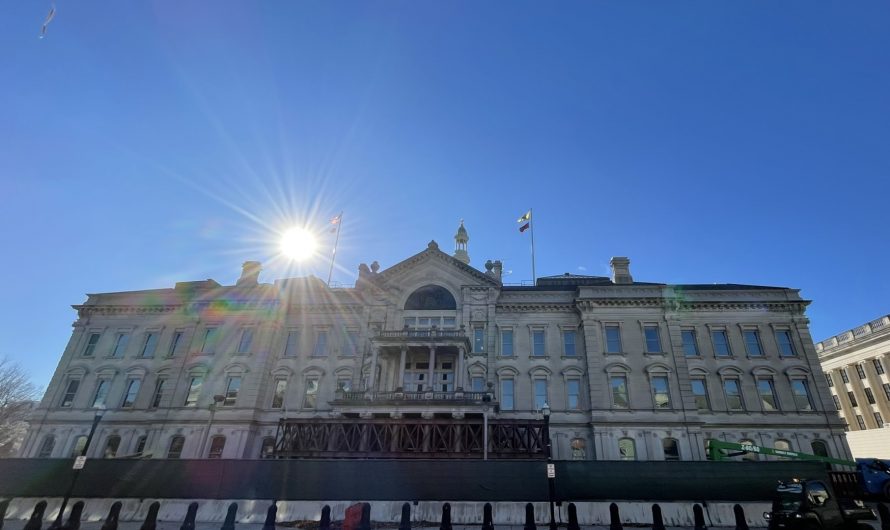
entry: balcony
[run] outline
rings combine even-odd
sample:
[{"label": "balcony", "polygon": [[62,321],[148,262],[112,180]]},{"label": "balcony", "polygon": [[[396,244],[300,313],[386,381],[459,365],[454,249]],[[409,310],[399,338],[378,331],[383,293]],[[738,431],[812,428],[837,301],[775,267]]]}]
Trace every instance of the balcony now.
[{"label": "balcony", "polygon": [[331,404],[335,406],[402,405],[481,405],[494,402],[493,393],[482,391],[396,391],[346,391],[338,390],[335,394],[335,398]]}]

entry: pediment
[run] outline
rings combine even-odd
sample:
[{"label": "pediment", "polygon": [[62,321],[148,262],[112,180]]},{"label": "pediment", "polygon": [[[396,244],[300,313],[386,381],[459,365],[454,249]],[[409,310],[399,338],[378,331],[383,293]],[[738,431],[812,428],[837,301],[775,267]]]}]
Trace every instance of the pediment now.
[{"label": "pediment", "polygon": [[501,287],[501,283],[492,277],[464,263],[441,251],[435,242],[431,241],[426,249],[379,273],[375,283],[383,289],[402,288],[423,284],[434,284],[438,282],[443,282],[453,286],[478,285],[482,287]]}]

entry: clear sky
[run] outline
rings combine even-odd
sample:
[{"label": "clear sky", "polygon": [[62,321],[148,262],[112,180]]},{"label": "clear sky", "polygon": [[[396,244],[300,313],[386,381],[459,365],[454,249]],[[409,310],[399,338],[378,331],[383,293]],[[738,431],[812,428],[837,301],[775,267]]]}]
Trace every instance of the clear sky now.
[{"label": "clear sky", "polygon": [[[292,222],[307,222],[323,232],[330,217],[345,211],[335,282],[352,283],[359,263],[377,260],[385,268],[425,248],[432,238],[449,252],[460,218],[466,221],[472,264],[481,269],[486,259],[503,259],[508,282],[531,280],[528,234],[519,235],[515,218],[534,207],[538,275],[571,273],[607,275],[610,256],[629,255],[635,280],[673,283],[748,283],[797,287],[813,302],[808,312],[817,341],[890,312],[888,207],[890,195],[890,5],[885,1],[594,1],[314,1],[212,2],[59,0],[44,40],[37,37],[51,2],[35,0],[0,6],[0,264],[4,301],[0,314],[0,353],[20,362],[40,385],[46,384],[70,335],[73,309],[88,293],[170,287],[177,281],[211,278],[230,285],[248,258],[268,262],[263,282],[290,274],[274,259],[276,235]],[[321,257],[292,272],[327,276],[327,263]]]}]

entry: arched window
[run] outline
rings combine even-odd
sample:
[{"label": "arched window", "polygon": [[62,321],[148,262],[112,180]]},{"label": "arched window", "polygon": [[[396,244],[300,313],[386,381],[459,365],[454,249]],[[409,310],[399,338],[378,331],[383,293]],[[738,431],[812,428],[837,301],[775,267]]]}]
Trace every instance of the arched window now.
[{"label": "arched window", "polygon": [[707,438],[704,442],[705,454],[707,460],[712,460],[712,454],[710,448],[710,442],[715,439],[711,438]]},{"label": "arched window", "polygon": [[817,456],[830,457],[827,445],[824,441],[816,440],[811,443],[811,449],[813,454]]},{"label": "arched window", "polygon": [[208,459],[220,459],[222,456],[226,441],[226,436],[212,436],[211,442],[208,454]]},{"label": "arched window", "polygon": [[146,444],[147,440],[147,435],[143,435],[138,437],[133,453],[134,453],[134,456],[141,457],[145,449]]},{"label": "arched window", "polygon": [[117,454],[120,444],[121,440],[120,436],[112,435],[107,440],[103,454],[103,458],[115,458]]},{"label": "arched window", "polygon": [[416,290],[410,295],[405,304],[404,310],[456,310],[456,302],[452,294],[446,289],[440,286],[432,285],[427,285]]},{"label": "arched window", "polygon": [[662,441],[665,460],[676,461],[680,460],[679,444],[677,440],[673,438],[664,438]]},{"label": "arched window", "polygon": [[[749,452],[742,456],[742,459],[749,461],[758,461],[758,454],[754,452]],[[743,445],[755,445],[753,440],[747,439],[742,439],[738,442]]]},{"label": "arched window", "polygon": [[[774,449],[785,451],[791,451],[791,445],[789,441],[784,439],[777,439],[774,443]],[[784,459],[782,460],[788,459],[788,457],[780,456],[779,455],[779,459]]]},{"label": "arched window", "polygon": [[570,443],[571,451],[573,460],[586,460],[586,441],[581,438],[573,438]]},{"label": "arched window", "polygon": [[167,454],[167,458],[172,459],[177,459],[181,458],[182,453],[185,441],[185,437],[181,435],[172,436]]},{"label": "arched window", "polygon": [[37,455],[38,458],[47,458],[51,457],[54,448],[55,442],[55,437],[52,435],[48,435],[44,437],[44,438]]},{"label": "arched window", "polygon": [[274,455],[274,447],[275,439],[272,437],[265,437],[263,440],[260,453],[260,458],[272,458]]},{"label": "arched window", "polygon": [[635,443],[633,439],[629,438],[623,438],[618,441],[619,456],[621,460],[627,460],[629,461],[636,460],[636,456]]},{"label": "arched window", "polygon": [[74,443],[72,447],[70,457],[73,458],[81,455],[86,445],[87,436],[81,435],[76,438]]}]

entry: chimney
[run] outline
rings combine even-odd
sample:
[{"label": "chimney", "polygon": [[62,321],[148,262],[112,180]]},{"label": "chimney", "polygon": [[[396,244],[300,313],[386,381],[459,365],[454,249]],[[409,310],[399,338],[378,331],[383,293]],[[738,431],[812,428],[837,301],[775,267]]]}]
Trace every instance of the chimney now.
[{"label": "chimney", "polygon": [[258,285],[258,279],[261,269],[261,263],[257,261],[245,261],[242,266],[242,272],[240,277],[235,284],[240,287],[253,287]]},{"label": "chimney", "polygon": [[626,257],[612,257],[610,261],[610,265],[612,273],[611,279],[614,284],[630,284],[634,282],[629,270],[630,260]]},{"label": "chimney", "polygon": [[493,267],[492,271],[494,276],[498,281],[502,281],[502,276],[503,266],[501,260],[497,260],[493,262]]}]

